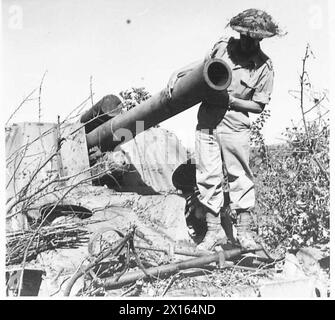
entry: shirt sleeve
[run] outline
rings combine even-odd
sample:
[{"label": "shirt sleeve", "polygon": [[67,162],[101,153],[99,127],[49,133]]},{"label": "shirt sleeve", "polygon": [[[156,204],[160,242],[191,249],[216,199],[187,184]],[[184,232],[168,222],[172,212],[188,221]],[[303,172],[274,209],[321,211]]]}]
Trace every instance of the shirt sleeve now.
[{"label": "shirt sleeve", "polygon": [[214,45],[211,50],[208,51],[205,57],[205,61],[212,58],[221,58],[224,56],[229,39],[228,37],[221,37]]},{"label": "shirt sleeve", "polygon": [[259,103],[266,105],[270,102],[271,96],[273,90],[274,76],[274,72],[272,67],[266,67],[266,68],[260,78],[255,87],[255,89],[252,100]]}]

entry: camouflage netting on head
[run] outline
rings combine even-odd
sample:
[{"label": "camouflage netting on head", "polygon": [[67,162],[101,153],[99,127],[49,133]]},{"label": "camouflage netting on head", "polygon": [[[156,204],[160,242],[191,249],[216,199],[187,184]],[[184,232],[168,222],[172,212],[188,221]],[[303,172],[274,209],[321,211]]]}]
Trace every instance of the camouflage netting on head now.
[{"label": "camouflage netting on head", "polygon": [[229,25],[232,29],[242,34],[247,35],[253,38],[257,38],[259,39],[271,37],[277,35],[284,35],[283,31],[281,31],[278,25],[269,14],[261,10],[253,9],[247,9],[234,17],[230,20]]}]

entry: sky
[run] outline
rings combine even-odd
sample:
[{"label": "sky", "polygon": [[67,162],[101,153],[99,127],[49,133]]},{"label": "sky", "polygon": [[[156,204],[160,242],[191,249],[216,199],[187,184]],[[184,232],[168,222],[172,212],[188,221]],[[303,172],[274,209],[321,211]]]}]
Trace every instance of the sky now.
[{"label": "sky", "polygon": [[[236,0],[232,1],[218,0],[75,0],[0,0],[1,18],[0,82],[1,113],[0,120],[4,122],[30,92],[39,86],[42,76],[46,72],[41,98],[42,111],[41,115],[44,122],[57,122],[57,115],[63,118],[89,96],[91,76],[95,102],[108,94],[115,94],[132,87],[144,87],[152,94],[163,89],[173,71],[193,61],[201,59],[226,30],[225,27],[231,17],[243,10],[252,7],[265,10],[272,15],[288,33],[286,37],[266,39],[262,42],[262,49],[273,61],[275,72],[275,84],[271,102],[267,107],[272,114],[263,131],[267,143],[282,143],[282,132],[293,122],[297,124],[301,119],[298,101],[289,94],[289,90],[299,90],[299,74],[306,44],[309,43],[316,57],[307,61],[314,90],[330,89],[330,75],[334,83],[334,74],[329,71],[335,67],[329,50],[330,42],[334,43],[335,35],[329,27],[329,12],[334,11],[334,0]],[[197,106],[161,124],[176,133],[185,145],[193,147]],[[29,121],[38,121],[38,101],[34,100],[24,104],[12,120],[16,122]],[[0,246],[0,268],[5,265],[5,246]],[[331,153],[334,154],[335,137],[332,129]],[[0,243],[5,243],[5,232],[0,232]],[[0,139],[0,152],[4,151],[4,139]],[[5,192],[0,192],[1,203],[5,203]],[[0,272],[0,283],[4,283],[5,272]],[[5,157],[0,157],[0,166],[5,167]],[[333,175],[332,169],[331,189],[335,189]],[[332,292],[335,292],[335,284],[332,280]],[[334,208],[334,199],[331,197],[331,207]],[[5,133],[1,129],[0,138]]]},{"label": "sky", "polygon": [[[317,91],[330,90],[330,65],[328,0],[283,0],[279,1],[259,0],[237,0],[233,1],[217,0],[168,0],[119,0],[2,0],[2,54],[3,86],[2,109],[6,119],[32,90],[39,86],[42,76],[46,72],[41,97],[41,121],[46,122],[57,122],[57,116],[64,117],[90,95],[91,76],[95,103],[106,94],[116,94],[132,87],[145,87],[152,95],[163,89],[173,71],[196,60],[202,59],[207,52],[224,33],[238,37],[237,33],[225,28],[230,18],[240,12],[251,7],[262,9],[271,14],[288,33],[285,37],[276,37],[261,41],[262,49],[272,59],[275,72],[275,82],[271,103],[266,107],[272,111],[263,132],[267,143],[281,143],[283,138],[281,134],[292,122],[299,125],[300,117],[299,102],[289,94],[290,90],[299,90],[299,74],[306,44],[310,44],[315,57],[308,60],[308,68],[313,86]],[[192,108],[166,121],[160,125],[176,133],[185,145],[193,146],[197,107]],[[13,122],[38,121],[38,100],[33,100],[24,104],[14,118]]]}]

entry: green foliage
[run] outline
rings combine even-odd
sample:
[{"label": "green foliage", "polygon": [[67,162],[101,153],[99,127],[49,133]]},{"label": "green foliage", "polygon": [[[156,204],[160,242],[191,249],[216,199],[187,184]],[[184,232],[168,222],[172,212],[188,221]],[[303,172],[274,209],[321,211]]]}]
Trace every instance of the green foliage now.
[{"label": "green foliage", "polygon": [[267,159],[263,162],[264,154],[258,150],[253,158],[257,196],[257,203],[256,208],[258,219],[258,230],[265,242],[274,247],[282,245],[290,249],[294,249],[319,243],[325,243],[329,241],[329,121],[314,121],[309,124],[306,132],[305,128],[292,127],[286,129],[285,135],[287,143],[276,148],[269,148],[266,155]]},{"label": "green foliage", "polygon": [[[329,242],[329,214],[330,210],[329,187],[329,119],[323,119],[329,110],[322,114],[326,108],[321,102],[328,100],[325,92],[320,100],[319,93],[313,89],[310,83],[310,78],[306,69],[308,57],[314,56],[308,44],[302,62],[302,70],[299,80],[301,89],[291,91],[298,94],[293,97],[298,98],[301,112],[302,126],[292,126],[286,129],[284,135],[286,143],[276,147],[266,147],[261,131],[268,115],[263,114],[252,124],[252,142],[254,146],[254,153],[251,159],[251,165],[255,174],[256,198],[256,209],[258,220],[258,232],[268,245],[275,247],[282,246],[288,249],[297,249],[301,247]],[[309,122],[306,116],[311,116],[314,109],[318,116]],[[308,102],[312,106],[307,106]]]},{"label": "green foliage", "polygon": [[251,141],[251,145],[255,148],[261,153],[262,157],[260,158],[265,159],[267,158],[267,149],[262,131],[263,128],[266,121],[270,116],[270,110],[265,109],[260,115],[251,125],[251,134],[250,139]]},{"label": "green foliage", "polygon": [[144,101],[151,97],[151,95],[146,91],[144,87],[137,88],[133,88],[123,91],[120,92],[120,96],[122,97],[124,106],[123,109],[124,112],[129,110],[133,108],[139,104],[143,101]]}]

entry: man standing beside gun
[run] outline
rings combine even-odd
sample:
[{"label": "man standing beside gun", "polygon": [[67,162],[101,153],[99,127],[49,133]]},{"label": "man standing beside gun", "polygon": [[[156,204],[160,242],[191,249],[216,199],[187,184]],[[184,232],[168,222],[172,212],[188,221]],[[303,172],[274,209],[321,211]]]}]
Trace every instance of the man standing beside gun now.
[{"label": "man standing beside gun", "polygon": [[[258,247],[251,229],[252,216],[250,211],[255,206],[255,195],[253,177],[249,164],[250,147],[249,143],[250,131],[249,113],[260,114],[270,101],[273,86],[274,72],[271,60],[261,49],[260,42],[265,38],[280,35],[281,31],[270,15],[261,10],[253,9],[247,9],[230,20],[229,25],[232,29],[240,33],[239,39],[231,38],[227,39],[223,38],[216,43],[205,59],[216,58],[224,60],[230,67],[232,71],[232,81],[227,90],[229,97],[228,105],[224,101],[222,106],[204,101],[200,105],[198,113],[198,123],[196,129],[195,153],[196,163],[196,181],[198,192],[198,200],[201,205],[207,227],[207,231],[201,243],[196,247],[200,250],[213,250],[217,244],[227,242],[227,235],[221,224],[220,214],[224,216],[223,170],[224,166],[228,177],[229,189],[230,209],[235,211],[237,215],[237,239],[244,250]],[[174,83],[195,65],[200,62],[196,63],[186,67],[173,74],[167,86],[172,93]],[[226,229],[228,237],[230,232]]]}]

